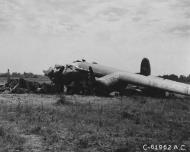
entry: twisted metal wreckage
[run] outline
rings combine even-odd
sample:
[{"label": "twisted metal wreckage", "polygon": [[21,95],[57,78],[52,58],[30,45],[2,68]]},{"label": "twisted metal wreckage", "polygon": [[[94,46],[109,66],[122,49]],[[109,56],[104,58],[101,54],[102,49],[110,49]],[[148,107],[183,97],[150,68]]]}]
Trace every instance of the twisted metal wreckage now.
[{"label": "twisted metal wreckage", "polygon": [[170,80],[168,80],[155,76],[151,76],[151,69],[149,59],[145,58],[141,61],[140,73],[132,73],[122,70],[102,65],[95,62],[91,63],[87,62],[84,60],[78,60],[64,66],[60,65],[56,65],[55,67],[43,72],[45,75],[49,77],[51,81],[56,85],[57,91],[62,92],[64,91],[68,94],[89,94],[104,95],[108,95],[112,92],[118,92],[121,94],[125,94],[133,91],[143,94],[164,96],[166,91],[186,95],[190,95],[190,85]]},{"label": "twisted metal wreckage", "polygon": [[41,93],[50,94],[55,93],[57,92],[56,87],[54,84],[42,83],[31,81],[27,80],[23,78],[19,78],[15,79],[11,79],[7,80],[7,82],[3,85],[0,86],[0,92],[7,93]]}]

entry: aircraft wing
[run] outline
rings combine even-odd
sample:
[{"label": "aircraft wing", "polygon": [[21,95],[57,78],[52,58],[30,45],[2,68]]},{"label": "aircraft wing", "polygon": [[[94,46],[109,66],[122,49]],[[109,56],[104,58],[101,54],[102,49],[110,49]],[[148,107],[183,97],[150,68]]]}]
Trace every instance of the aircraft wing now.
[{"label": "aircraft wing", "polygon": [[108,88],[113,87],[113,86],[118,84],[119,83],[128,83],[142,86],[155,88],[160,89],[167,91],[173,92],[186,95],[190,95],[190,85],[174,81],[161,78],[156,77],[148,76],[141,75],[127,72],[116,72],[107,75],[100,78],[96,79],[97,82],[104,86]]}]

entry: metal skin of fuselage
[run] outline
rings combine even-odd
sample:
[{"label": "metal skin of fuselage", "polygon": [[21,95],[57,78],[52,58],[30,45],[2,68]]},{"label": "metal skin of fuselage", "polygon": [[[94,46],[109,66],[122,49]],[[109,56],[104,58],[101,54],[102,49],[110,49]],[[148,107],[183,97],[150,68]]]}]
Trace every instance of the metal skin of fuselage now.
[{"label": "metal skin of fuselage", "polygon": [[[64,75],[66,79],[68,79],[72,81],[76,81],[82,79],[86,79],[89,68],[90,67],[93,69],[94,75],[96,78],[96,82],[100,84],[109,90],[113,91],[113,90],[119,86],[118,84],[124,84],[123,86],[128,85],[126,84],[131,84],[148,87],[159,89],[167,91],[181,94],[186,95],[190,95],[190,85],[174,81],[168,80],[154,76],[146,76],[125,71],[95,63],[91,63],[84,61],[78,61],[66,66],[67,67],[67,66],[70,68],[65,68],[63,72],[63,77]],[[111,89],[108,88],[113,88]]]}]

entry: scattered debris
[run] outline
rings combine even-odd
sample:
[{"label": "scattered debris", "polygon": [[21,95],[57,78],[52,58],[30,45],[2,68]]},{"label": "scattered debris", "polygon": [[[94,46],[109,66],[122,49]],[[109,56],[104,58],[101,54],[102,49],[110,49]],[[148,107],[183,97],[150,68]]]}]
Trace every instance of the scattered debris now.
[{"label": "scattered debris", "polygon": [[5,93],[3,92],[10,93],[19,93],[17,94],[26,93],[44,93],[49,94],[56,93],[56,88],[54,84],[49,84],[45,83],[39,84],[41,83],[26,80],[22,78],[17,78],[19,79],[9,79],[6,83],[6,84],[1,86],[0,88],[0,92]]}]

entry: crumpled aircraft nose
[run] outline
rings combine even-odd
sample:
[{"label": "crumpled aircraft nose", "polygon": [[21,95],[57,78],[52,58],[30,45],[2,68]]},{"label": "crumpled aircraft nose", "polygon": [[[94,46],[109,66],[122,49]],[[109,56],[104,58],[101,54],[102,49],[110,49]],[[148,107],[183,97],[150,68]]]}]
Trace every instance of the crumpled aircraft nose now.
[{"label": "crumpled aircraft nose", "polygon": [[43,72],[46,76],[50,73],[53,72],[53,68],[51,67],[47,70],[43,70]]}]

